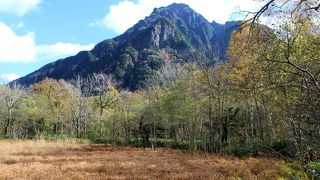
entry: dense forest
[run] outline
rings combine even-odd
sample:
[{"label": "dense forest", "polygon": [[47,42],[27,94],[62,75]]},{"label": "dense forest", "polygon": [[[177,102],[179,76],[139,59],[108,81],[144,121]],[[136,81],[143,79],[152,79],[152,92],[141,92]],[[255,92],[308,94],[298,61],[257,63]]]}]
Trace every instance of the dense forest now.
[{"label": "dense forest", "polygon": [[[164,66],[148,80],[148,87],[133,92],[120,88],[112,75],[101,74],[93,74],[87,78],[77,77],[70,81],[46,79],[27,88],[16,84],[0,87],[0,120],[1,136],[8,138],[57,138],[67,137],[87,139],[97,142],[145,147],[167,147],[185,149],[194,152],[209,152],[233,154],[239,156],[278,156],[289,161],[299,161],[304,168],[316,177],[320,175],[320,74],[320,47],[319,6],[317,1],[300,1],[296,4],[286,6],[270,1],[249,20],[244,22],[240,30],[233,33],[228,53],[230,59],[226,62],[211,59],[190,63],[177,63],[166,61]],[[268,14],[277,20],[271,28],[259,24],[259,17],[263,14]]]}]

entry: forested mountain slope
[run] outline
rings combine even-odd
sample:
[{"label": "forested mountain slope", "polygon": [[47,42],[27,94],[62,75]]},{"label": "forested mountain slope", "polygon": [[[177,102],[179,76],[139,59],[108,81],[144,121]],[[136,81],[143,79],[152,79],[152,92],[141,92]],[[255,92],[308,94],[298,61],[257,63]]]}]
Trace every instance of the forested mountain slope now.
[{"label": "forested mountain slope", "polygon": [[29,85],[40,81],[47,77],[57,79],[71,79],[79,75],[85,77],[94,73],[103,73],[108,74],[112,73],[122,84],[122,86],[131,89],[142,88],[146,86],[146,80],[156,72],[164,63],[164,61],[172,61],[176,63],[193,62],[200,62],[204,60],[211,60],[216,59],[227,60],[226,50],[228,50],[231,33],[237,28],[240,22],[228,22],[224,25],[214,22],[210,23],[202,16],[196,12],[187,5],[175,3],[167,7],[155,8],[151,15],[140,21],[121,35],[112,39],[105,40],[99,43],[90,51],[83,51],[74,56],[68,57],[49,64],[30,74],[17,80],[18,84]]}]

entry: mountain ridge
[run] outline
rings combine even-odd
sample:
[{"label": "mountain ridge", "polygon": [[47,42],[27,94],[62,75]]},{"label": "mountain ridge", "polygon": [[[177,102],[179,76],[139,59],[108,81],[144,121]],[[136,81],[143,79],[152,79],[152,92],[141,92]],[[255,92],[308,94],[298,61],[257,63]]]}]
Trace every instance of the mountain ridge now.
[{"label": "mountain ridge", "polygon": [[91,51],[82,51],[75,55],[55,61],[44,66],[34,72],[16,80],[16,82],[27,86],[40,81],[47,77],[57,79],[71,79],[77,76],[81,76],[85,77],[91,74],[102,72],[108,74],[113,74],[118,80],[122,82],[122,86],[133,90],[146,87],[147,79],[154,75],[157,70],[164,64],[164,53],[171,61],[176,63],[195,62],[207,59],[216,59],[227,60],[226,52],[228,48],[231,35],[234,30],[240,25],[240,21],[230,21],[225,24],[219,24],[215,22],[209,22],[202,16],[185,4],[180,4],[174,3],[166,7],[155,8],[151,14],[137,23],[122,34],[114,38],[105,40],[98,43]]}]

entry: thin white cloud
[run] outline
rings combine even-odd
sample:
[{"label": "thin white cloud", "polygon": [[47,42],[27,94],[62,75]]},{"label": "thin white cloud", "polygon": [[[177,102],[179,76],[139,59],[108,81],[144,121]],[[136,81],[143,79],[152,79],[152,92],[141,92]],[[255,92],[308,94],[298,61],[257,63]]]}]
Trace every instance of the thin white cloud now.
[{"label": "thin white cloud", "polygon": [[44,60],[51,60],[51,61],[73,55],[83,50],[91,50],[94,46],[94,44],[83,45],[79,44],[68,43],[60,42],[54,44],[40,45],[35,44],[35,36],[33,32],[30,32],[24,35],[17,35],[9,26],[2,22],[0,22],[0,63],[3,62],[12,63],[17,62],[21,62],[25,63]]},{"label": "thin white cloud", "polygon": [[13,27],[18,28],[23,28],[24,27],[24,23],[22,22],[20,22]]},{"label": "thin white cloud", "polygon": [[21,77],[21,76],[18,75],[13,73],[8,73],[10,74],[1,74],[0,77],[0,84],[3,83],[7,83],[17,79]]},{"label": "thin white cloud", "polygon": [[77,44],[67,43],[59,42],[54,44],[48,45],[40,45],[36,47],[37,55],[37,57],[36,58],[40,60],[43,59],[49,59],[54,60],[76,54],[77,53],[84,50],[91,50],[94,46],[94,44],[83,45]]},{"label": "thin white cloud", "polygon": [[138,3],[131,0],[124,0],[115,5],[111,5],[108,12],[106,16],[90,24],[92,26],[99,26],[105,28],[110,29],[118,33],[122,33],[140,20],[147,16],[152,12],[155,7],[160,7],[169,5],[175,2],[178,3],[183,3],[187,4],[196,11],[202,15],[208,20],[223,23],[235,17],[234,13],[240,10],[252,11],[258,9],[260,6],[258,2],[253,0],[221,0],[217,1],[209,0],[138,0]]},{"label": "thin white cloud", "polygon": [[0,0],[0,12],[3,12],[13,14],[20,16],[22,16],[31,11],[35,9],[42,1],[43,0]]}]

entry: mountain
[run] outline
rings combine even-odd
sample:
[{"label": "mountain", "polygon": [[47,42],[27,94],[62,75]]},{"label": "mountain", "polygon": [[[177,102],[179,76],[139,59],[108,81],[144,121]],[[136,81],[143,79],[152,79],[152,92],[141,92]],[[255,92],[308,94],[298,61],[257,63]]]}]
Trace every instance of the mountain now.
[{"label": "mountain", "polygon": [[122,86],[133,90],[138,88],[142,88],[146,86],[146,80],[156,72],[163,65],[165,61],[171,61],[176,63],[195,62],[202,61],[206,59],[216,59],[227,60],[226,52],[229,46],[231,34],[239,26],[240,22],[231,21],[224,24],[219,24],[215,22],[210,23],[202,16],[196,12],[187,5],[175,3],[166,7],[155,8],[151,15],[140,21],[121,35],[112,39],[105,40],[99,43],[90,51],[83,51],[74,56],[68,57],[46,65],[38,70],[15,81],[25,86],[38,82],[47,77],[57,79],[71,79],[79,75],[85,77],[91,74],[103,72],[107,74],[112,73],[118,80],[122,82]]}]

